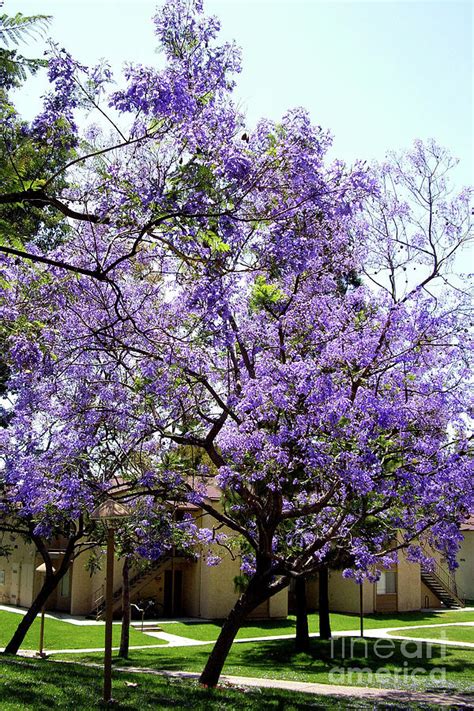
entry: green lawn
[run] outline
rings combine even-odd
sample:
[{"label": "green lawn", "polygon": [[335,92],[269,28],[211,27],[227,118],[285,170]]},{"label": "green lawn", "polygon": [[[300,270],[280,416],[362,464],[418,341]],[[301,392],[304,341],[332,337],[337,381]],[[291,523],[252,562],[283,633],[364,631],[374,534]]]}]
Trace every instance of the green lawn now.
[{"label": "green lawn", "polygon": [[[104,629],[103,624],[95,626],[79,626],[58,620],[46,618],[45,625],[45,646],[46,650],[63,649],[74,649],[103,647]],[[366,628],[395,627],[409,625],[417,625],[442,622],[446,623],[474,621],[474,612],[448,612],[443,613],[423,612],[399,613],[396,617],[392,615],[367,615],[364,623]],[[203,641],[213,641],[217,639],[222,621],[204,622],[188,620],[180,623],[163,623],[160,628],[166,632]],[[263,620],[247,622],[238,633],[237,638],[274,636],[295,633],[295,616],[290,616],[285,620]],[[0,647],[6,645],[20,621],[20,615],[13,612],[0,611]],[[358,628],[359,616],[338,613],[331,613],[331,621],[333,632]],[[142,633],[135,629],[130,629],[130,646],[167,644],[162,640]],[[39,642],[39,617],[33,624],[22,646],[23,649],[37,649]],[[312,613],[309,618],[311,632],[318,632],[318,616]],[[114,647],[119,645],[120,628],[119,624],[114,624]],[[421,636],[417,631],[413,636]]]},{"label": "green lawn", "polygon": [[[474,621],[474,611],[433,611],[421,610],[414,612],[399,612],[395,614],[369,614],[364,616],[364,626],[368,629],[414,625],[443,623],[447,624],[455,622],[469,622]],[[331,613],[331,623],[334,631],[338,631],[346,629],[359,629],[358,616],[339,613]],[[350,628],[347,623],[351,624]]]},{"label": "green lawn", "polygon": [[[60,649],[101,648],[104,644],[104,624],[91,626],[80,626],[45,617],[45,631],[44,646],[46,650]],[[21,620],[21,616],[17,613],[12,613],[0,610],[0,647],[4,647],[10,639]],[[37,650],[39,645],[40,618],[37,618],[28,632],[21,649]],[[130,645],[167,644],[158,639],[144,634],[134,629],[130,629]],[[113,624],[113,646],[119,646],[120,638],[120,625]]]},{"label": "green lawn", "polygon": [[[387,704],[360,700],[302,694],[291,691],[268,689],[254,689],[236,690],[226,687],[210,690],[199,687],[196,682],[178,679],[169,679],[148,674],[116,673],[113,682],[113,695],[118,703],[113,707],[125,711],[156,711],[173,708],[178,709],[191,708],[195,711],[247,711],[251,709],[282,711],[296,711],[303,710],[322,711],[387,709]],[[0,708],[4,711],[48,711],[52,708],[67,711],[92,711],[100,708],[99,700],[102,689],[101,670],[75,665],[44,661],[0,659]],[[397,703],[391,709],[426,709],[427,706]]]},{"label": "green lawn", "polygon": [[447,626],[425,627],[412,630],[408,630],[392,631],[394,636],[398,635],[403,636],[431,639],[444,639],[447,641],[456,641],[474,643],[474,626],[451,626]]},{"label": "green lawn", "polygon": [[[224,669],[225,674],[326,683],[336,683],[365,686],[426,689],[444,687],[474,692],[474,652],[458,648],[430,645],[413,641],[385,640],[378,642],[373,639],[354,639],[352,651],[350,638],[340,638],[333,643],[312,638],[311,653],[295,653],[293,640],[275,640],[233,645]],[[196,647],[175,647],[132,651],[128,665],[159,670],[181,670],[201,672],[211,649],[209,644]],[[98,654],[84,654],[73,658],[85,661],[101,661]],[[389,670],[392,677],[381,679],[374,674],[382,668]],[[424,669],[414,681],[411,673],[414,668]],[[380,644],[386,656],[380,657]],[[117,664],[124,666],[123,660],[117,660]],[[388,645],[390,650],[388,657],[386,650]],[[394,677],[398,669],[399,679]],[[446,669],[446,678],[441,674]],[[363,670],[359,675],[356,670]]]},{"label": "green lawn", "polygon": [[[372,614],[364,616],[364,625],[367,629],[436,623],[440,622],[445,623],[474,621],[474,611],[447,612],[436,612],[420,611],[385,615],[383,614]],[[222,621],[203,622],[191,620],[177,623],[166,623],[162,625],[163,631],[197,640],[210,641],[216,640],[219,633]],[[284,620],[263,620],[246,622],[239,632],[237,638],[242,638],[285,635],[295,634],[295,616],[290,616]],[[331,613],[331,623],[333,632],[348,630],[355,630],[359,628],[359,616],[340,613]],[[310,632],[319,633],[318,615],[313,613],[309,617]]]}]

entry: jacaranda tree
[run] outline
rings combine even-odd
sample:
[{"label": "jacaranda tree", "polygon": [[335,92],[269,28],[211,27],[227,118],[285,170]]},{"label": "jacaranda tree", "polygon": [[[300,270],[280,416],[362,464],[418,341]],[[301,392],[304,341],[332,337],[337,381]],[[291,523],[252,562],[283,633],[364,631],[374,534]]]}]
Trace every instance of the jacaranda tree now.
[{"label": "jacaranda tree", "polygon": [[[236,47],[216,44],[218,21],[203,17],[201,3],[176,0],[158,14],[155,27],[166,61],[164,69],[128,66],[125,87],[111,92],[108,66],[88,70],[54,47],[49,69],[53,89],[32,127],[47,145],[66,142],[77,154],[67,165],[45,176],[43,185],[4,195],[0,201],[29,203],[53,209],[69,220],[68,239],[46,253],[31,245],[3,246],[3,278],[18,287],[3,290],[4,313],[9,321],[10,366],[15,372],[19,337],[31,344],[32,336],[17,326],[26,313],[16,294],[38,294],[29,310],[51,352],[42,354],[61,393],[75,386],[79,372],[94,387],[67,401],[78,427],[83,420],[110,422],[114,432],[130,427],[150,454],[152,465],[138,484],[152,494],[164,481],[214,516],[217,530],[202,533],[240,551],[246,585],[222,630],[200,680],[215,686],[236,633],[248,613],[294,579],[306,578],[324,566],[345,566],[347,576],[375,578],[404,548],[413,561],[425,560],[424,541],[454,560],[460,522],[472,505],[469,450],[468,352],[469,304],[462,284],[448,275],[458,252],[472,238],[468,191],[450,197],[445,176],[450,157],[435,145],[416,144],[404,163],[397,157],[374,169],[326,161],[331,138],[300,109],[289,111],[279,123],[263,120],[251,131],[231,101],[232,75],[240,67]],[[96,111],[102,121],[80,133],[77,119],[83,107]],[[204,494],[210,481],[222,489],[222,506],[213,506]],[[188,456],[190,450],[204,453],[201,459]]]}]

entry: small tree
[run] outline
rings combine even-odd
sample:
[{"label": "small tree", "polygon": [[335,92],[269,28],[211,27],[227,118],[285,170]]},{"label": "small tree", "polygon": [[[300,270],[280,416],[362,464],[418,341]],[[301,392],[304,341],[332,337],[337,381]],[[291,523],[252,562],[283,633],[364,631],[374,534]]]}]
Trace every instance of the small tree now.
[{"label": "small tree", "polygon": [[[82,553],[103,541],[103,530],[89,518],[98,503],[108,497],[131,499],[134,516],[145,516],[151,531],[162,538],[161,546],[166,544],[163,534],[172,519],[173,497],[172,480],[154,477],[152,498],[146,476],[152,460],[149,446],[146,454],[141,448],[148,431],[146,419],[140,421],[140,410],[133,412],[131,400],[125,402],[121,397],[122,389],[111,381],[101,362],[92,355],[87,361],[87,368],[79,367],[73,380],[64,377],[65,362],[60,359],[60,336],[56,345],[54,332],[35,322],[27,329],[21,316],[10,318],[5,323],[7,349],[4,355],[9,375],[6,385],[6,426],[1,431],[0,450],[3,466],[0,472],[0,531],[15,533],[34,544],[44,561],[46,569],[42,587],[6,649],[6,653],[16,653],[36,615],[67,572],[71,563]],[[55,570],[49,549],[52,540],[63,540],[65,546],[59,568]],[[159,547],[156,541],[153,548],[142,541],[138,549],[153,556]],[[35,304],[35,291],[30,289],[31,305]],[[51,304],[42,306],[50,311]],[[17,305],[24,303],[18,298]]]},{"label": "small tree", "polygon": [[40,534],[38,526],[30,517],[21,517],[1,520],[0,531],[13,533],[20,536],[26,541],[34,544],[37,551],[42,557],[45,567],[45,573],[41,587],[26,613],[22,617],[12,637],[5,647],[5,654],[16,655],[28,631],[35,619],[63,578],[68,572],[71,564],[77,556],[89,548],[81,541],[85,531],[82,517],[75,523],[69,522],[57,528],[57,532],[65,542],[65,547],[58,567],[53,566],[55,562],[50,553],[47,538]]},{"label": "small tree", "polygon": [[121,634],[119,652],[118,656],[127,659],[129,654],[129,634],[131,618],[130,591],[129,570],[130,572],[130,559],[128,555],[124,557],[122,572],[122,617]]}]

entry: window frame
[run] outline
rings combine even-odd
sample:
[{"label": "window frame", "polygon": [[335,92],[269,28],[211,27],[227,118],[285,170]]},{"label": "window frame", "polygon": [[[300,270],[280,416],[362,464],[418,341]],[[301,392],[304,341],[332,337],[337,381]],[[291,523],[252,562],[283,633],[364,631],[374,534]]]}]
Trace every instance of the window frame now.
[{"label": "window frame", "polygon": [[397,594],[397,571],[393,570],[387,571],[382,571],[379,579],[376,583],[376,589],[377,595],[389,595]]}]

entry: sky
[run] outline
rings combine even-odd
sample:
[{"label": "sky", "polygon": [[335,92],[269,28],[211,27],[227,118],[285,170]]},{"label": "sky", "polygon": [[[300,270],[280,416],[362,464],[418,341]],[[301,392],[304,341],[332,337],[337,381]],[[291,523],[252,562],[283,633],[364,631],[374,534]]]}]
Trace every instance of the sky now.
[{"label": "sky", "polygon": [[[352,0],[204,0],[206,12],[220,17],[224,39],[235,39],[243,50],[243,70],[238,79],[236,96],[252,127],[261,116],[278,120],[289,108],[305,105],[315,123],[331,130],[334,135],[333,155],[350,162],[356,159],[381,160],[387,151],[407,149],[415,138],[435,138],[461,160],[454,177],[457,185],[473,183],[473,5],[466,1],[373,0],[369,2]],[[104,56],[118,74],[125,61],[148,64],[158,63],[151,19],[158,4],[153,0],[6,0],[3,10],[10,14],[20,11],[24,14],[44,13],[54,16],[48,33],[83,63],[92,64]],[[19,96],[19,108],[26,115],[33,115],[38,97],[45,85],[38,80]],[[41,51],[41,42],[28,49],[31,56]]]}]

